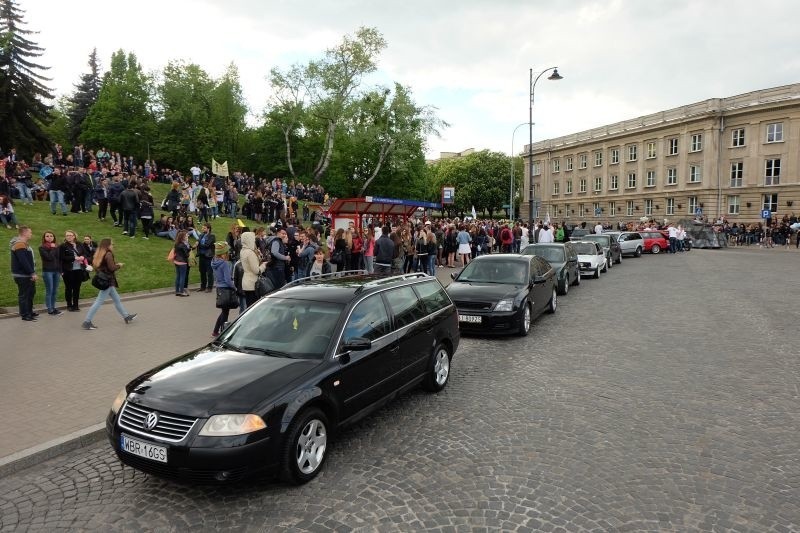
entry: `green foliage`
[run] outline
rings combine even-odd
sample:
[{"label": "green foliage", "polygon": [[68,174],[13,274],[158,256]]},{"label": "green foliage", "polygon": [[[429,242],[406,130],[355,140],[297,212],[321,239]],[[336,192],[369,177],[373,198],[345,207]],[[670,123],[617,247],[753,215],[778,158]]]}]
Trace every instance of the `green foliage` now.
[{"label": "green foliage", "polygon": [[18,153],[27,154],[48,149],[51,143],[41,126],[50,122],[50,108],[44,101],[54,98],[45,83],[51,81],[39,72],[48,69],[34,62],[33,58],[40,57],[44,51],[26,36],[37,33],[24,28],[23,11],[19,8],[14,0],[0,0],[0,139],[9,144],[5,149],[15,145],[18,149]]},{"label": "green foliage", "polygon": [[95,47],[90,54],[88,64],[90,69],[89,73],[81,75],[80,82],[76,87],[76,90],[70,98],[69,115],[69,143],[62,143],[63,145],[72,144],[76,144],[82,132],[84,119],[86,119],[91,108],[98,99],[102,81],[100,77],[100,66],[97,57],[97,51]]},{"label": "green foliage", "polygon": [[50,118],[49,123],[42,126],[43,130],[48,138],[51,142],[60,144],[64,147],[71,146],[70,127],[70,122],[71,102],[67,97],[63,96],[57,100],[55,105],[50,110],[49,114]]}]

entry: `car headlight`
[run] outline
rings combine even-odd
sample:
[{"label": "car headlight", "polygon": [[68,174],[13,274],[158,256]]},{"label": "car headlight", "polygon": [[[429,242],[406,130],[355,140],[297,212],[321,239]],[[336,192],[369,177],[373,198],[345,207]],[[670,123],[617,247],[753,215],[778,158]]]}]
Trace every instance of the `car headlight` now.
[{"label": "car headlight", "polygon": [[127,392],[125,388],[123,388],[116,397],[113,402],[111,408],[112,413],[117,414],[125,401],[127,397]]},{"label": "car headlight", "polygon": [[513,311],[513,300],[507,299],[499,301],[495,307],[495,311],[501,312],[506,311]]},{"label": "car headlight", "polygon": [[266,428],[266,424],[260,416],[252,414],[223,414],[221,415],[213,415],[208,419],[199,434],[201,436],[231,436],[247,434]]}]

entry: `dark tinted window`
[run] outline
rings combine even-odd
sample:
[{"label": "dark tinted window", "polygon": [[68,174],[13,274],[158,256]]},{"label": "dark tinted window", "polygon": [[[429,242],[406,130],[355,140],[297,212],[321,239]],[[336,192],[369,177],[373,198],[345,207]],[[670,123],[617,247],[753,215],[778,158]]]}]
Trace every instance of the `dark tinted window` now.
[{"label": "dark tinted window", "polygon": [[374,340],[386,335],[389,331],[389,317],[382,299],[379,294],[367,298],[361,302],[355,307],[348,320],[343,337],[345,342],[354,337],[362,337],[370,340]]},{"label": "dark tinted window", "polygon": [[395,327],[398,329],[414,322],[426,316],[426,311],[422,302],[418,299],[416,294],[410,286],[406,286],[388,291],[385,294],[390,307],[395,318]]},{"label": "dark tinted window", "polygon": [[450,301],[443,287],[437,282],[432,281],[414,285],[415,290],[419,293],[421,299],[424,304],[427,311],[430,314],[442,309],[450,305]]},{"label": "dark tinted window", "polygon": [[547,273],[552,267],[548,262],[540,257],[536,257],[537,262],[538,266],[537,267],[539,271],[539,275],[543,275]]},{"label": "dark tinted window", "polygon": [[546,259],[547,261],[561,263],[566,261],[563,248],[552,246],[533,246],[532,252],[537,256]]}]

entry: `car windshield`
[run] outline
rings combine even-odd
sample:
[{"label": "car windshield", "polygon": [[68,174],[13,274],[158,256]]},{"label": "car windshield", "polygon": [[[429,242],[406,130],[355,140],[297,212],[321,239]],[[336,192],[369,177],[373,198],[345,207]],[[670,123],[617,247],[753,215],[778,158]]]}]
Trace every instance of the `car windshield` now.
[{"label": "car windshield", "polygon": [[261,301],[238,320],[218,339],[227,346],[237,350],[282,357],[301,358],[322,358],[332,336],[344,306],[342,304],[280,298],[268,298]]},{"label": "car windshield", "polygon": [[495,283],[504,284],[513,284],[520,285],[526,283],[527,273],[527,264],[518,261],[512,262],[494,261],[474,261],[468,264],[456,279],[461,282]]},{"label": "car windshield", "polygon": [[593,235],[588,235],[584,237],[584,239],[585,240],[593,241],[598,243],[602,246],[607,246],[610,238],[609,236]]},{"label": "car windshield", "polygon": [[525,255],[535,255],[544,259],[552,263],[565,263],[563,248],[546,246],[534,246],[525,250]]},{"label": "car windshield", "polygon": [[586,242],[575,242],[574,245],[576,249],[577,254],[582,255],[597,255],[597,250],[596,246],[592,243]]}]

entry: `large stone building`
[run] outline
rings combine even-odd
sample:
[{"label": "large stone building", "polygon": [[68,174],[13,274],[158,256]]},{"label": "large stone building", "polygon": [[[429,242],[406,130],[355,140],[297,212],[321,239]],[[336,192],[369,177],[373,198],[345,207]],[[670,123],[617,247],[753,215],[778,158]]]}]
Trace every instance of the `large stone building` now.
[{"label": "large stone building", "polygon": [[520,217],[528,219],[530,177],[533,173],[535,215],[573,223],[598,220],[610,222],[636,220],[646,215],[657,220],[687,218],[701,212],[712,221],[723,215],[732,222],[757,222],[765,209],[779,217],[800,211],[800,83],[724,98],[717,98],[561,137],[534,143],[530,159],[527,145],[521,155],[527,159]]}]

